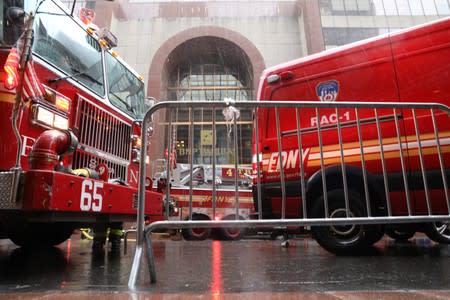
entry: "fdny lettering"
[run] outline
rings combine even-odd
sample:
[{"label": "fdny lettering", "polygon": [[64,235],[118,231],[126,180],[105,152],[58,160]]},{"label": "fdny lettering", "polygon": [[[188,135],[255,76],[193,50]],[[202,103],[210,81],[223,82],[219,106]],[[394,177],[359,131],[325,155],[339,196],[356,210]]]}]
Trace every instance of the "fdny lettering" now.
[{"label": "fdny lettering", "polygon": [[21,155],[24,156],[28,156],[36,140],[36,139],[31,137],[22,135],[22,142],[23,144],[22,151]]},{"label": "fdny lettering", "polygon": [[[336,113],[332,113],[332,114],[320,116],[320,126],[328,125],[337,123],[337,115]],[[339,116],[339,121],[341,122],[345,122],[350,120],[350,113],[351,112],[347,111],[345,113]],[[318,118],[316,117],[312,117],[311,120],[311,127],[317,127],[318,125]]]},{"label": "fdny lettering", "polygon": [[[279,159],[279,152],[273,152],[270,157],[268,164],[268,172],[273,172],[280,171],[280,163],[284,170],[292,169],[296,168],[298,164],[299,160],[299,150],[295,149],[288,152],[284,151],[281,152],[282,159]],[[310,147],[305,149],[302,149],[302,153],[303,163],[305,162],[308,155],[310,151]]]},{"label": "fdny lettering", "polygon": [[129,179],[129,183],[132,184],[137,184],[138,182],[139,174],[138,176],[139,172],[138,170],[134,171],[131,169],[130,168]]}]

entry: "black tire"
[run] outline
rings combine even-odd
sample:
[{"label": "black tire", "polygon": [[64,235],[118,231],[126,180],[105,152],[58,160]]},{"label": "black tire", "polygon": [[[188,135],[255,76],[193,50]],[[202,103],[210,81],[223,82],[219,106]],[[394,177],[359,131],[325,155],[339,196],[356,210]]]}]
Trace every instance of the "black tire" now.
[{"label": "black tire", "polygon": [[[211,233],[211,228],[183,228],[182,231],[183,238],[186,240],[195,241],[204,240],[210,237]],[[193,214],[192,217],[193,220],[210,220],[208,216],[200,214]]]},{"label": "black tire", "polygon": [[388,236],[393,239],[397,241],[406,241],[413,237],[416,233],[415,229],[409,229],[405,228],[402,226],[388,225],[390,226],[386,226],[386,230],[385,231]]},{"label": "black tire", "polygon": [[[226,228],[218,228],[218,233],[220,238],[224,240],[238,240],[242,238],[245,233],[245,228],[228,228],[224,227]],[[222,220],[235,220],[237,216],[233,215],[227,215],[229,216],[225,216]],[[245,219],[240,216],[239,215],[239,220],[243,220]]]},{"label": "black tire", "polygon": [[69,224],[47,223],[28,223],[18,228],[14,228],[8,232],[8,236],[11,241],[17,245],[23,247],[50,246],[55,246],[62,243],[70,238],[74,230],[73,226]]},{"label": "black tire", "polygon": [[429,223],[425,224],[425,234],[432,240],[439,243],[446,244],[450,244],[450,221],[446,221],[442,222],[437,222]]},{"label": "black tire", "polygon": [[[311,230],[313,238],[326,250],[332,253],[339,255],[354,254],[364,252],[368,249],[383,236],[383,231],[379,225],[332,225],[330,226],[313,226]],[[345,202],[344,191],[341,189],[336,189],[328,192],[328,216],[331,218],[346,218],[345,207]],[[350,217],[363,217],[367,215],[364,203],[364,198],[360,195],[358,191],[351,190],[348,195],[349,201]],[[312,209],[312,215],[316,218],[324,218],[324,199],[321,195],[313,204]]]}]

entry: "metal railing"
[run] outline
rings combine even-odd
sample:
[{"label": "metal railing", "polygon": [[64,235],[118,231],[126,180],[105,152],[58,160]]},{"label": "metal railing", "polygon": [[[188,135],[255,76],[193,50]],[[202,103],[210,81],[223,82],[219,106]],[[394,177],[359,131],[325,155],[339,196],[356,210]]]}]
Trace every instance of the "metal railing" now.
[{"label": "metal railing", "polygon": [[[145,157],[141,157],[139,182],[136,250],[128,285],[134,289],[145,245],[147,264],[152,284],[157,281],[150,233],[157,229],[206,228],[257,228],[297,226],[333,226],[337,230],[348,230],[352,225],[391,224],[450,221],[450,202],[448,193],[447,172],[450,168],[450,137],[449,106],[431,103],[341,102],[284,101],[194,102],[167,101],[158,103],[146,113],[143,124],[142,145],[147,145],[148,137],[145,133],[150,125],[151,116],[162,109],[166,109],[168,132],[172,132],[172,110],[181,108],[189,110],[191,117],[195,109],[216,111],[232,107],[234,112],[245,109],[254,110],[254,139],[263,143],[255,143],[255,177],[253,185],[256,219],[246,220],[234,220],[208,221],[192,219],[192,181],[190,185],[190,214],[186,220],[172,220],[160,221],[144,226],[145,180],[146,176]],[[189,147],[194,145],[194,125],[192,117],[190,122]],[[237,120],[236,115],[229,120],[232,130],[237,133]],[[235,173],[235,202],[239,206],[239,192]],[[214,206],[216,199],[216,186],[213,180],[211,192]],[[174,142],[170,133],[166,146],[171,149]],[[234,135],[233,150],[237,152],[239,146]],[[169,171],[172,158],[168,155],[166,167]],[[217,122],[213,117],[211,124],[213,132]],[[215,154],[213,149],[212,165],[215,171]],[[193,151],[190,151],[190,164],[194,160]],[[166,197],[170,200],[170,189],[166,190]],[[239,167],[235,161],[235,170]]]}]

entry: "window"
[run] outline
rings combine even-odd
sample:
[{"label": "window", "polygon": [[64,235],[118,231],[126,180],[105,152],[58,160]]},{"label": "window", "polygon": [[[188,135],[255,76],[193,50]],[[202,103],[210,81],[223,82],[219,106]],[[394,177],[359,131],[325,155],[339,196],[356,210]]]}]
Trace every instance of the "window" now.
[{"label": "window", "polygon": [[142,119],[147,109],[145,102],[145,98],[144,83],[137,78],[133,73],[108,52],[106,52],[105,57],[108,86],[108,97],[112,104],[123,111],[137,119]]},{"label": "window", "polygon": [[[61,9],[51,1],[44,1],[38,9],[34,23],[34,36],[33,51],[47,61],[68,75],[72,79],[79,82],[99,95],[104,96],[104,82],[101,50],[100,46],[94,38],[87,34],[87,32],[75,22]],[[45,18],[41,18],[45,14]]]},{"label": "window", "polygon": [[388,16],[398,15],[398,13],[395,1],[389,0],[383,0],[384,8],[385,10],[385,14]]},{"label": "window", "polygon": [[397,4],[398,12],[400,16],[410,16],[411,14],[411,12],[409,6],[408,0],[397,0]]},{"label": "window", "polygon": [[411,14],[414,16],[422,16],[424,15],[423,8],[421,2],[421,0],[409,0],[410,10],[411,8]]},{"label": "window", "polygon": [[374,9],[374,14],[377,15],[385,15],[384,7],[383,5],[383,1],[381,0],[372,0],[372,4]]},{"label": "window", "polygon": [[424,9],[425,15],[430,16],[438,15],[437,14],[436,7],[434,1],[430,0],[422,0],[422,4]]},{"label": "window", "polygon": [[449,4],[447,1],[448,0],[435,0],[436,7],[438,12],[438,15],[443,16],[445,16],[450,15],[450,11]]}]

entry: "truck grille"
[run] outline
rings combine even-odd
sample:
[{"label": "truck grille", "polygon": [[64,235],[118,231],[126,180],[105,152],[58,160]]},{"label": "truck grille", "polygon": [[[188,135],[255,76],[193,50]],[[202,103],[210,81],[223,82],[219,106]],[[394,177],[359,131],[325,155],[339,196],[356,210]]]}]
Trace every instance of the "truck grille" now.
[{"label": "truck grille", "polygon": [[74,155],[73,169],[87,167],[93,169],[99,164],[103,163],[107,165],[109,169],[109,179],[120,179],[126,182],[127,167],[130,160],[130,149],[131,127],[130,125],[118,119],[108,112],[90,103],[83,98],[79,98],[79,105],[76,123],[78,130],[79,147]]}]

